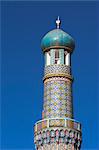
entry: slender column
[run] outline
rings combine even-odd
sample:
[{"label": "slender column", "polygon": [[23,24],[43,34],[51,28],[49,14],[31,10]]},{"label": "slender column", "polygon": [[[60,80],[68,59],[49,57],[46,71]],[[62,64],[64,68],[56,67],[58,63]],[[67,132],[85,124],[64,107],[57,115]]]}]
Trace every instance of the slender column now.
[{"label": "slender column", "polygon": [[70,53],[67,53],[65,57],[65,62],[67,66],[70,66]]},{"label": "slender column", "polygon": [[47,52],[45,52],[45,57],[44,55],[45,61],[45,66],[47,66]]},{"label": "slender column", "polygon": [[51,57],[50,62],[51,66],[53,64],[55,64],[55,49],[51,49],[50,51]]},{"label": "slender column", "polygon": [[64,49],[59,49],[59,56],[60,64],[64,64]]},{"label": "slender column", "polygon": [[46,59],[47,62],[47,65],[50,65],[50,56],[48,52],[47,52],[46,57],[47,61]]}]

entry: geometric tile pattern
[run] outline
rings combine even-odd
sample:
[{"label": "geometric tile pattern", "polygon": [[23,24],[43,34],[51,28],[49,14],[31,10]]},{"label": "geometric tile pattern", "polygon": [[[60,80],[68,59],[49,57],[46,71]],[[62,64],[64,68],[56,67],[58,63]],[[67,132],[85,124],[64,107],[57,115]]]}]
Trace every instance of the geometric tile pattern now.
[{"label": "geometric tile pattern", "polygon": [[65,120],[63,119],[53,119],[49,121],[49,126],[52,127],[61,127],[65,126]]},{"label": "geometric tile pattern", "polygon": [[81,124],[72,119],[72,120],[68,118],[60,118],[54,119],[56,118],[52,118],[48,119],[44,119],[40,121],[38,121],[35,125],[34,131],[35,133],[40,131],[44,129],[46,130],[47,128],[56,127],[71,128],[75,130],[81,131]]},{"label": "geometric tile pattern", "polygon": [[63,64],[64,65],[60,64],[54,64],[52,65],[46,66],[44,70],[44,75],[46,76],[48,74],[56,74],[54,73],[60,74],[58,73],[65,74],[70,74],[70,66],[65,65]]},{"label": "geometric tile pattern", "polygon": [[[63,142],[66,146],[67,144],[69,149],[70,147],[70,150],[71,150],[71,145],[75,146],[73,147],[76,148],[80,148],[81,142],[81,132],[75,130],[69,129],[57,129],[59,128],[55,129],[53,128],[49,129],[49,128],[46,130],[41,131],[36,134],[35,133],[34,142],[36,144],[39,149],[40,146],[44,146],[41,148],[45,148],[47,144],[52,145],[56,143],[56,147],[58,143],[59,144],[62,146],[60,146],[60,150],[61,150],[65,147],[63,147]],[[53,145],[52,148],[53,150]]]},{"label": "geometric tile pattern", "polygon": [[54,117],[52,118],[59,117],[72,117],[72,104],[71,87],[71,82],[66,81],[61,79],[61,76],[60,78],[58,77],[57,81],[56,78],[51,78],[53,79],[46,82],[44,82],[44,103],[43,108],[44,118],[50,118]]},{"label": "geometric tile pattern", "polygon": [[[47,144],[43,146],[40,146],[39,145],[38,150],[75,150],[75,146],[71,144],[65,145],[67,144],[62,143],[58,144],[56,143],[52,143],[54,144],[49,144],[51,145]],[[79,150],[79,149],[80,148],[76,149]]]}]

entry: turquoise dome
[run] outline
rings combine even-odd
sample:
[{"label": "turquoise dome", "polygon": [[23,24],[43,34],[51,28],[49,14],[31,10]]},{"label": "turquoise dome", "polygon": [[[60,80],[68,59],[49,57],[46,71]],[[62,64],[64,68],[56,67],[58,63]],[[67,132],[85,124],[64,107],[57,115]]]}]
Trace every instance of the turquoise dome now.
[{"label": "turquoise dome", "polygon": [[41,43],[41,47],[43,51],[45,51],[49,49],[50,48],[58,47],[59,45],[60,48],[64,48],[70,50],[71,52],[74,48],[75,46],[75,43],[72,37],[68,34],[62,30],[60,29],[55,29],[51,31],[46,34],[43,38]]}]

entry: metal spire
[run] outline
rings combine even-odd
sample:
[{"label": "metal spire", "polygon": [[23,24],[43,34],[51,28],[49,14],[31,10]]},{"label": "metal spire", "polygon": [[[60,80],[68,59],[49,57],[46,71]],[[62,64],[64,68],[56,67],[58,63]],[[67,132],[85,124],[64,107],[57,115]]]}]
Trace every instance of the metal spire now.
[{"label": "metal spire", "polygon": [[61,28],[60,27],[61,22],[59,18],[59,15],[58,18],[56,21],[57,29]]}]

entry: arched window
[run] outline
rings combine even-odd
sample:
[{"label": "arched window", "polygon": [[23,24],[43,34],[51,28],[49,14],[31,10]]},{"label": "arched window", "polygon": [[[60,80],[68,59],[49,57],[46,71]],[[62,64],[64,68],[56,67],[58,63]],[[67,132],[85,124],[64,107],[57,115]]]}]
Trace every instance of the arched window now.
[{"label": "arched window", "polygon": [[55,50],[55,64],[59,64],[59,50]]}]

